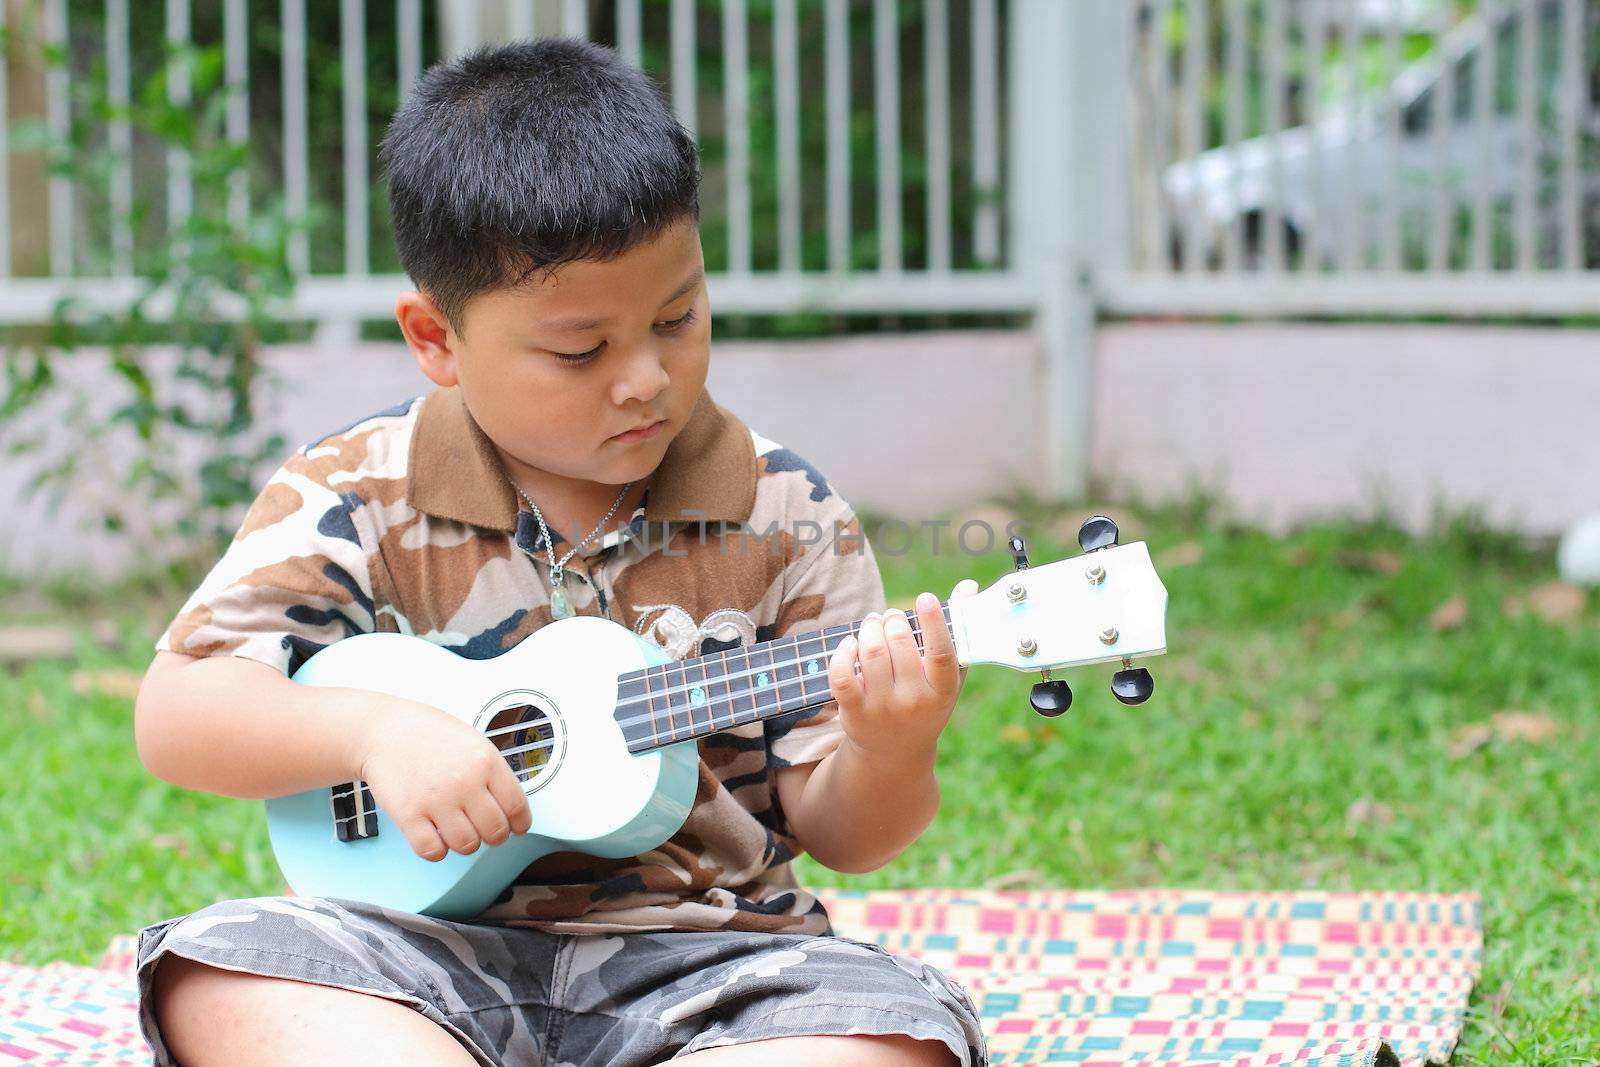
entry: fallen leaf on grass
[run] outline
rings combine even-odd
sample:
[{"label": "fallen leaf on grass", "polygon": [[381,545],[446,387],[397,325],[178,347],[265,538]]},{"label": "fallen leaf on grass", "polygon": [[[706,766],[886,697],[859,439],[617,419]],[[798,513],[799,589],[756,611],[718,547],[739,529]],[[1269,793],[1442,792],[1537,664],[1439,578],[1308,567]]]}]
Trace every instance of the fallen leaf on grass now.
[{"label": "fallen leaf on grass", "polygon": [[1468,602],[1464,595],[1457,594],[1444,602],[1430,615],[1430,624],[1433,629],[1440,631],[1457,629],[1465,623],[1468,615]]},{"label": "fallen leaf on grass", "polygon": [[1451,735],[1446,749],[1452,758],[1463,758],[1497,741],[1501,743],[1522,742],[1538,744],[1551,740],[1561,733],[1561,725],[1545,713],[1507,710],[1495,714],[1489,721],[1469,724],[1458,729]]},{"label": "fallen leaf on grass", "polygon": [[1026,744],[1032,741],[1032,735],[1026,727],[1013,723],[1002,727],[998,734],[1002,740],[1017,744]]},{"label": "fallen leaf on grass", "polygon": [[1352,803],[1346,811],[1346,822],[1349,827],[1364,825],[1388,826],[1394,822],[1395,816],[1392,808],[1369,797],[1362,797]]},{"label": "fallen leaf on grass", "polygon": [[1047,883],[1046,875],[1035,869],[1024,869],[1004,873],[996,876],[985,882],[983,888],[991,890],[1015,890],[1046,887]]},{"label": "fallen leaf on grass", "polygon": [[151,844],[157,848],[174,851],[187,858],[190,854],[190,847],[188,841],[179,835],[167,833],[154,835],[151,839]]},{"label": "fallen leaf on grass", "polygon": [[1581,588],[1559,580],[1552,580],[1534,588],[1526,594],[1526,605],[1545,622],[1553,624],[1565,624],[1577,621],[1583,614],[1587,606],[1587,592]]},{"label": "fallen leaf on grass", "polygon": [[1551,740],[1560,734],[1561,728],[1558,722],[1546,714],[1508,709],[1493,716],[1492,723],[1497,738],[1502,741],[1524,741],[1536,744]]},{"label": "fallen leaf on grass", "polygon": [[74,691],[81,695],[98,693],[117,698],[132,700],[137,696],[143,677],[142,673],[125,669],[110,668],[99,670],[86,670],[74,671],[69,677],[69,682]]},{"label": "fallen leaf on grass", "polygon": [[1398,553],[1388,550],[1361,551],[1353,550],[1343,550],[1335,554],[1335,559],[1340,565],[1350,569],[1373,571],[1391,576],[1399,573],[1403,565],[1403,559]]},{"label": "fallen leaf on grass", "polygon": [[1204,557],[1204,546],[1198,541],[1191,540],[1169,547],[1157,555],[1156,565],[1159,570],[1169,570],[1198,564]]}]

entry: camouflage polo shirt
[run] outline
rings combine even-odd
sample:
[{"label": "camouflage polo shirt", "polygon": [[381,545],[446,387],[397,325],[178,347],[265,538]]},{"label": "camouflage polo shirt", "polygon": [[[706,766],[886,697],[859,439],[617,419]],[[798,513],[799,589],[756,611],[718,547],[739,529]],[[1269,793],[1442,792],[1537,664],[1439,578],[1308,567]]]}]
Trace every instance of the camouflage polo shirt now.
[{"label": "camouflage polo shirt", "polygon": [[[158,641],[157,648],[198,656],[237,654],[292,674],[311,654],[346,636],[379,630],[414,635],[471,658],[496,657],[550,621],[548,566],[538,522],[520,503],[488,439],[472,419],[457,389],[444,389],[372,415],[300,449],[270,478],[228,549]],[[576,613],[606,616],[681,658],[848,622],[885,607],[877,564],[855,514],[820,472],[790,451],[754,432],[703,392],[682,432],[672,441],[631,521],[570,559],[566,587]],[[638,857],[605,860],[564,852],[539,859],[477,920],[578,933],[625,929],[742,929],[816,934],[829,931],[827,915],[814,896],[797,886],[789,862],[799,850],[778,802],[774,770],[824,759],[842,739],[835,703],[817,709],[730,729],[698,740],[700,782],[691,814],[672,839]],[[551,531],[557,558],[566,552],[562,531]]]}]

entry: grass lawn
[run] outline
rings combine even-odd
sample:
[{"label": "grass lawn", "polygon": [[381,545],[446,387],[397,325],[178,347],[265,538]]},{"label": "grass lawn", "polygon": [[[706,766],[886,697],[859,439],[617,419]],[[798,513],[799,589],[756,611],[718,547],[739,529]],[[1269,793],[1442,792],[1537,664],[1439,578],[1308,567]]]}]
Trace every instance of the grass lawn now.
[{"label": "grass lawn", "polygon": [[[867,876],[841,877],[802,860],[802,880],[865,887],[922,885],[1476,890],[1483,895],[1487,958],[1455,1064],[1525,1065],[1600,1062],[1600,609],[1562,602],[1550,554],[1460,521],[1433,539],[1411,539],[1381,526],[1322,525],[1279,538],[1213,520],[1199,507],[1142,515],[1120,508],[1125,540],[1148,540],[1170,593],[1169,655],[1150,661],[1158,692],[1143,708],[1123,708],[1108,693],[1109,666],[1066,672],[1078,696],[1072,712],[1052,722],[1035,717],[1026,703],[1032,676],[976,667],[940,752],[943,811],[926,836],[891,866]],[[94,961],[110,936],[221,899],[279,891],[259,804],[189,793],[152,779],[135,758],[127,684],[183,592],[93,599],[69,607],[84,626],[81,656],[73,664],[43,663],[0,676],[0,760],[8,775],[0,821],[0,956],[17,962]],[[969,572],[986,584],[1010,567],[1003,550],[981,558],[924,552],[881,559],[892,601],[930,587],[942,595]],[[15,587],[2,598],[9,623],[70,609]],[[1073,520],[1058,520],[1055,541],[1040,533],[1029,545],[1036,563],[1076,553]],[[128,650],[103,652],[88,639],[88,617],[117,619]]]}]

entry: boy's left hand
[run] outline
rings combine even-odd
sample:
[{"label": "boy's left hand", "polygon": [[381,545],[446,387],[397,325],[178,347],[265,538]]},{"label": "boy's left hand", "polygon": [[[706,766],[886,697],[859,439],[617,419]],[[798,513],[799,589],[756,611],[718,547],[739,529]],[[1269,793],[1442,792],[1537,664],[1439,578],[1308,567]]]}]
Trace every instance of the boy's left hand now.
[{"label": "boy's left hand", "polygon": [[[964,682],[965,668],[958,668],[953,641],[936,595],[926,591],[916,598],[916,611],[925,646],[919,653],[912,628],[903,611],[893,609],[868,616],[860,625],[858,635],[844,637],[829,662],[830,692],[837,702],[847,742],[873,760],[890,763],[931,762],[938,736],[949,720]],[[951,601],[974,594],[979,587],[974,580],[960,581],[951,594]]]}]

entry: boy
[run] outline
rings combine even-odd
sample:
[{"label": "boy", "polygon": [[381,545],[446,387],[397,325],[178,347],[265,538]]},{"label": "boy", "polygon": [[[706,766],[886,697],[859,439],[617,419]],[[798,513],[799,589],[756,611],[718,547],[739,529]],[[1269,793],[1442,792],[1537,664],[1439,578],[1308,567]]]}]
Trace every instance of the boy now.
[{"label": "boy", "polygon": [[399,297],[395,315],[423,372],[441,388],[308,445],[269,480],[227,553],[164,633],[135,708],[140,759],[158,776],[189,788],[259,799],[361,779],[422,858],[469,852],[529,829],[529,800],[489,739],[436,708],[367,691],[299,686],[286,677],[329,641],[372,630],[413,634],[477,659],[501,653],[553,618],[594,613],[635,628],[678,657],[865,618],[828,664],[832,703],[817,711],[732,729],[701,740],[700,787],[686,824],[658,849],[622,861],[559,853],[536,862],[472,923],[449,922],[343,900],[279,897],[224,902],[144,929],[138,950],[142,1024],[160,1063],[651,1064],[676,1055],[693,1062],[914,1064],[983,1063],[983,1039],[967,994],[925,964],[832,936],[825,911],[794,881],[788,861],[804,849],[835,870],[864,871],[886,864],[922,832],[938,807],[933,753],[963,681],[934,595],[917,598],[927,649],[920,653],[903,612],[885,612],[876,564],[852,512],[817,470],[746,428],[704,393],[710,323],[699,238],[697,151],[651,84],[609,51],[583,42],[549,40],[480,52],[428,71],[384,139],[398,253],[419,290]]}]

